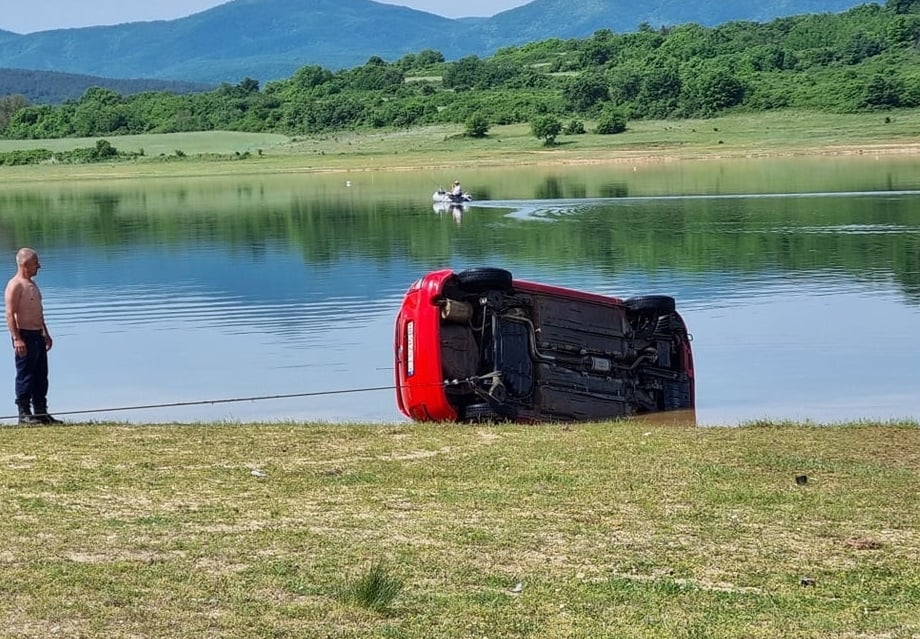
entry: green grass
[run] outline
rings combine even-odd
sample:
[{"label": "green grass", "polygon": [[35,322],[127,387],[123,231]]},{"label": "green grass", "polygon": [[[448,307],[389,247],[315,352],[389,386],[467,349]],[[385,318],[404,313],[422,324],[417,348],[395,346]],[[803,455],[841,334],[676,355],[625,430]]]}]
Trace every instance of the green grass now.
[{"label": "green grass", "polygon": [[[255,173],[402,170],[520,165],[661,161],[708,158],[830,154],[920,153],[920,109],[875,113],[845,114],[787,111],[732,115],[710,119],[670,121],[631,121],[623,134],[608,136],[592,134],[559,137],[555,146],[547,147],[533,137],[528,124],[493,126],[485,139],[464,138],[462,125],[429,126],[397,131],[342,132],[291,138],[276,135],[220,132],[112,137],[107,138],[119,151],[145,151],[145,158],[137,161],[97,165],[9,167],[0,168],[0,174],[12,181],[225,175]],[[41,147],[56,150],[93,146],[96,139],[20,141],[0,140],[0,152]],[[178,149],[188,156],[179,161],[173,157]],[[248,153],[253,157],[241,160],[236,155]],[[590,132],[595,123],[585,122]]]},{"label": "green grass", "polygon": [[388,568],[381,563],[376,563],[363,575],[347,586],[343,593],[342,599],[346,601],[376,612],[384,612],[390,607],[404,585],[398,577],[394,576]]},{"label": "green grass", "polygon": [[920,428],[917,424],[772,425],[714,428],[631,422],[616,424],[504,426],[311,424],[160,426],[96,425],[0,429],[0,637],[405,637],[806,637],[916,638],[920,632]]}]

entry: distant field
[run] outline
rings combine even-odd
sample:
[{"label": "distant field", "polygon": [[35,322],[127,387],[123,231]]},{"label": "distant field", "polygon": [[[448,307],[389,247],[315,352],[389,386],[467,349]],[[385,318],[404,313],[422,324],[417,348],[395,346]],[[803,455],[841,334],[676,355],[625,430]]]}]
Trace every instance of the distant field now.
[{"label": "distant field", "polygon": [[322,155],[329,159],[344,155],[354,157],[380,156],[391,164],[413,155],[443,164],[506,160],[536,163],[540,162],[590,160],[615,160],[619,158],[673,158],[728,155],[789,154],[830,152],[858,152],[860,148],[883,148],[890,144],[920,151],[920,109],[894,113],[850,114],[843,115],[795,112],[777,112],[735,115],[718,118],[668,121],[654,120],[629,122],[627,131],[617,135],[598,135],[591,133],[596,123],[585,121],[589,134],[558,137],[554,146],[547,147],[533,137],[528,124],[493,126],[485,139],[463,138],[461,125],[431,127],[385,132],[347,132],[295,139],[287,150],[292,153]]},{"label": "distant field", "polygon": [[[463,125],[437,125],[396,130],[346,131],[298,137],[250,133],[214,132],[106,137],[118,151],[144,151],[144,159],[95,165],[2,167],[0,173],[15,181],[184,175],[210,175],[361,170],[411,170],[421,168],[450,168],[517,165],[633,162],[715,158],[839,154],[920,154],[920,109],[889,112],[844,114],[784,111],[733,115],[711,119],[630,121],[626,132],[612,136],[591,133],[596,123],[584,121],[588,134],[558,137],[554,145],[546,146],[532,135],[529,124],[493,126],[485,139],[465,138]],[[57,150],[94,146],[96,138],[56,140],[0,141],[0,151],[41,148]],[[175,152],[185,154],[179,162]],[[238,158],[248,152],[252,157]]]},{"label": "distant field", "polygon": [[254,154],[260,149],[265,150],[288,142],[289,138],[284,135],[219,131],[217,132],[200,132],[97,137],[36,140],[0,140],[0,152],[42,148],[56,152],[95,146],[97,140],[106,139],[118,150],[124,152],[138,152],[142,149],[147,157],[156,157],[162,154],[171,155],[180,150],[189,155],[200,154],[228,154],[249,152]]}]

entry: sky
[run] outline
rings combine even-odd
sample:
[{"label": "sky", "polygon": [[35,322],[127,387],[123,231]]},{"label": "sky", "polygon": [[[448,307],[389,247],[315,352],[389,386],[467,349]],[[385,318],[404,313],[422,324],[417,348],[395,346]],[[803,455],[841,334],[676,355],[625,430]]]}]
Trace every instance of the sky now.
[{"label": "sky", "polygon": [[[22,34],[53,29],[116,24],[127,22],[173,19],[193,14],[227,2],[229,0],[0,0],[0,29]],[[377,0],[384,3],[405,6],[452,18],[478,16],[490,16],[505,10],[525,4],[531,0]]]}]

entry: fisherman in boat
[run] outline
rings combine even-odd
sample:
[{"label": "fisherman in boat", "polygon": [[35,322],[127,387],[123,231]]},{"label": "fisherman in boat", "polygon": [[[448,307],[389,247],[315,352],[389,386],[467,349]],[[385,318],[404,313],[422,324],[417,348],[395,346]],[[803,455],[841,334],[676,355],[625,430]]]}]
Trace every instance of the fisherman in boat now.
[{"label": "fisherman in boat", "polygon": [[450,193],[453,197],[458,198],[462,197],[463,191],[459,180],[455,180],[453,183],[453,187]]}]

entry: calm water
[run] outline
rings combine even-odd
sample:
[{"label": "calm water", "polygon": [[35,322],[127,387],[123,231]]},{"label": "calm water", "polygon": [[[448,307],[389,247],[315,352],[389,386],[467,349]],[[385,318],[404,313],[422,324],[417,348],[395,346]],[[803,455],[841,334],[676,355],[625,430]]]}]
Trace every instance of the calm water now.
[{"label": "calm water", "polygon": [[[12,275],[16,247],[29,244],[39,250],[44,267],[38,276],[55,345],[51,355],[51,410],[68,420],[170,422],[281,420],[400,421],[392,388],[392,322],[406,287],[423,272],[440,267],[501,266],[517,277],[624,296],[651,293],[673,294],[693,333],[698,383],[698,421],[702,424],[736,423],[760,419],[808,419],[823,423],[859,419],[920,418],[920,339],[920,168],[916,159],[863,157],[626,165],[382,174],[367,173],[18,185],[0,176],[0,241]],[[478,200],[459,217],[433,209],[430,192],[459,176]],[[0,372],[9,391],[7,417],[13,413],[13,361]]]}]

